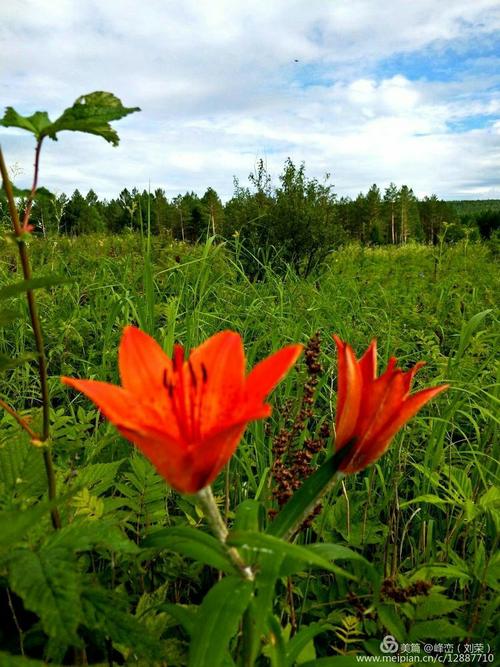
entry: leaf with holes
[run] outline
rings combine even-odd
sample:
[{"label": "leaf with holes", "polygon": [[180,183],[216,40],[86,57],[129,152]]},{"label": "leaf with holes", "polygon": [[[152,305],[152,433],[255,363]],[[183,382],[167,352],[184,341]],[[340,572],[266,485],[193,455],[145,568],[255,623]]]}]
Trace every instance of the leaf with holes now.
[{"label": "leaf with holes", "polygon": [[0,121],[0,125],[7,127],[16,127],[33,133],[39,142],[46,136],[57,141],[57,134],[62,131],[75,131],[89,133],[102,137],[116,147],[119,142],[119,137],[115,130],[111,127],[110,123],[134,112],[141,111],[139,107],[128,108],[123,106],[119,98],[111,93],[102,91],[96,91],[79,97],[71,107],[67,108],[57,120],[52,122],[47,113],[38,111],[30,116],[22,116],[12,107],[7,107],[4,116]]},{"label": "leaf with holes", "polygon": [[128,108],[123,106],[119,98],[109,92],[97,91],[79,97],[71,107],[65,110],[61,116],[50,126],[46,129],[46,133],[50,138],[55,139],[58,132],[65,131],[76,131],[94,134],[117,146],[119,142],[119,138],[116,132],[109,123],[137,111],[141,111],[139,107]]}]

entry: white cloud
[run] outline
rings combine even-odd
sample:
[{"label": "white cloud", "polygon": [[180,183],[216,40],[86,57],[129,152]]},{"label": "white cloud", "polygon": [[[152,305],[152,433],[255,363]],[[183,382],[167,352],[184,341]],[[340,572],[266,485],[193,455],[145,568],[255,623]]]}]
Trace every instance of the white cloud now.
[{"label": "white cloud", "polygon": [[[453,0],[442,4],[427,0],[386,3],[374,0],[255,1],[248,3],[229,0],[200,3],[194,1],[84,0],[11,0],[0,8],[0,38],[6,58],[0,68],[1,99],[26,113],[45,108],[55,117],[80,94],[100,89],[115,92],[126,105],[139,105],[144,110],[115,124],[123,142],[115,151],[96,138],[65,133],[57,144],[46,143],[42,167],[43,184],[61,190],[93,188],[103,195],[115,195],[124,187],[164,187],[170,195],[191,188],[201,192],[211,184],[226,198],[231,195],[233,173],[243,181],[261,155],[275,174],[280,172],[286,156],[305,161],[308,173],[321,178],[325,171],[332,172],[339,193],[353,195],[375,182],[384,185],[391,181],[412,185],[418,193],[445,196],[500,196],[497,174],[500,139],[495,117],[500,112],[499,77],[482,74],[496,66],[493,56],[475,57],[474,70],[443,82],[424,75],[412,80],[402,71],[384,75],[383,60],[425,49],[438,57],[451,45],[458,53],[494,39],[494,30],[500,30],[500,7],[495,0]],[[9,162],[22,162],[28,174],[32,159],[27,149],[29,138],[9,129],[0,135]],[[486,115],[492,120],[479,129],[467,129],[468,119]]]}]

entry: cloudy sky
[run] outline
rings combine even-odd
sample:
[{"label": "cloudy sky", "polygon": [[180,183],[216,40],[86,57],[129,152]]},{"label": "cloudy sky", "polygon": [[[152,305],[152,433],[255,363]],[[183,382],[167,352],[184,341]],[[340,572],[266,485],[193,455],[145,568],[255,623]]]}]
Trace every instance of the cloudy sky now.
[{"label": "cloudy sky", "polygon": [[[337,194],[355,196],[375,182],[383,188],[391,182],[411,185],[419,196],[435,193],[444,198],[500,198],[500,3],[496,0],[215,0],[9,0],[0,6],[0,106],[11,105],[24,114],[47,109],[53,120],[80,95],[99,89],[115,93],[126,106],[140,106],[142,111],[114,124],[122,139],[118,149],[95,137],[64,132],[57,143],[48,140],[44,150],[40,183],[57,192],[94,189],[102,196],[115,196],[124,187],[162,187],[171,196],[189,189],[201,194],[212,185],[224,200],[232,196],[234,175],[244,184],[259,158],[264,159],[276,182],[288,155],[297,163],[305,161],[307,175],[321,179],[329,171]],[[32,140],[26,132],[0,128],[0,139],[8,164],[24,171],[17,179],[19,186],[28,183],[32,161]]]}]

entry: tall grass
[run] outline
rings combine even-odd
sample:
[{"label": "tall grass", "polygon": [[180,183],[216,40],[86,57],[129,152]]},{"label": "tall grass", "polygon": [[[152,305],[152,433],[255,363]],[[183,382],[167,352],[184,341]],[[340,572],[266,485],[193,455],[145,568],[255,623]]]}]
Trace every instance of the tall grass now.
[{"label": "tall grass", "polygon": [[[435,249],[418,245],[370,249],[352,245],[331,254],[320,272],[301,280],[291,271],[283,277],[263,260],[260,281],[252,282],[245,274],[237,254],[212,238],[198,248],[154,238],[147,233],[140,236],[104,237],[32,241],[33,265],[71,277],[72,283],[40,293],[40,304],[48,354],[55,438],[54,451],[59,467],[99,461],[109,462],[128,455],[130,449],[81,397],[70,397],[58,381],[61,374],[117,381],[116,351],[123,325],[133,322],[153,335],[170,354],[175,340],[191,348],[213,333],[229,327],[243,334],[249,366],[289,341],[305,342],[316,331],[323,333],[322,359],[326,371],[318,387],[317,406],[322,415],[333,421],[336,371],[331,333],[338,333],[361,353],[376,336],[381,367],[394,354],[405,368],[423,359],[428,364],[417,376],[416,387],[448,381],[452,388],[424,410],[395,440],[388,454],[374,467],[349,479],[333,493],[313,528],[320,538],[355,548],[372,562],[380,576],[408,582],[435,577],[449,596],[460,603],[463,623],[471,635],[491,634],[495,622],[498,566],[499,496],[498,485],[498,323],[494,306],[499,286],[487,245],[466,243],[440,247],[437,270]],[[284,381],[272,399],[275,409],[267,430],[262,423],[251,425],[231,464],[225,483],[222,475],[215,488],[221,496],[228,492],[227,511],[246,498],[270,499],[271,440],[282,425],[281,408],[299,392],[305,373],[300,367]],[[344,580],[313,576],[292,591],[300,616],[319,617],[329,605],[334,607],[333,623],[346,618],[353,609]],[[27,365],[11,370],[2,391],[20,410],[36,407],[35,372]],[[31,344],[21,299],[15,305],[22,316],[0,332],[0,350],[10,355],[26,351]],[[0,265],[0,282],[10,281],[16,266],[15,253],[5,248]],[[68,427],[67,414],[82,427],[76,432]],[[358,590],[360,604],[365,591]]]}]

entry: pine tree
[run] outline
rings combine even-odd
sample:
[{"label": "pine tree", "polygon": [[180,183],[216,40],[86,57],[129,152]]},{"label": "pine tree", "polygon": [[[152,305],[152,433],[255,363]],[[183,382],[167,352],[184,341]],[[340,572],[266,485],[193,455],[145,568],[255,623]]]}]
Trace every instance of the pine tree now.
[{"label": "pine tree", "polygon": [[364,202],[364,219],[365,217],[364,227],[366,231],[367,238],[371,243],[379,244],[383,242],[382,223],[381,214],[382,204],[380,191],[376,184],[373,184],[366,195]]},{"label": "pine tree", "polygon": [[209,234],[213,236],[217,233],[221,233],[224,225],[224,208],[220,199],[216,191],[209,186],[201,199],[201,202],[205,209],[208,220],[208,224]]},{"label": "pine tree", "polygon": [[392,181],[389,186],[385,189],[383,201],[383,212],[385,232],[384,237],[386,242],[389,242],[393,244],[397,243],[396,212],[396,206],[398,198],[398,188]]}]

